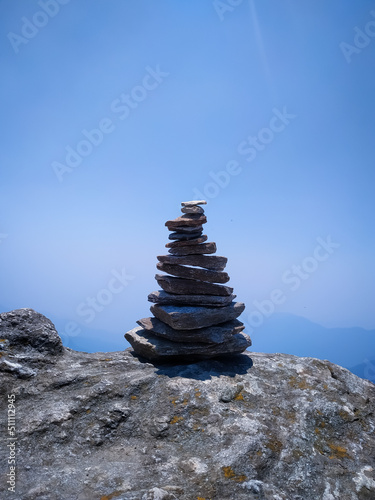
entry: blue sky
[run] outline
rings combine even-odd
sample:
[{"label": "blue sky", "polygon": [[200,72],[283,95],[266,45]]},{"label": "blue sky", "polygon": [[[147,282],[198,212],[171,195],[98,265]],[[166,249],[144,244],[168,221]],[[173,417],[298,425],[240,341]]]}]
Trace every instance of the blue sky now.
[{"label": "blue sky", "polygon": [[[261,302],[279,297],[272,313],[290,313],[326,327],[375,329],[374,228],[375,2],[274,0],[213,1],[79,0],[64,1],[0,0],[0,35],[2,95],[0,217],[1,310],[30,306],[54,320],[67,345],[80,336],[100,331],[100,350],[127,347],[123,335],[139,318],[149,315],[148,293],[159,288],[154,280],[156,256],[165,253],[168,234],[163,222],[179,215],[180,203],[203,193],[208,201],[206,230],[210,240],[217,242],[218,254],[227,256],[232,287],[247,307],[242,319],[251,331],[257,320],[264,324],[269,316],[250,315]],[[329,252],[320,249],[320,262],[313,256],[317,248],[329,236],[334,245]],[[99,296],[103,304],[90,315],[88,300]],[[293,352],[293,344],[286,342],[285,352]]]}]

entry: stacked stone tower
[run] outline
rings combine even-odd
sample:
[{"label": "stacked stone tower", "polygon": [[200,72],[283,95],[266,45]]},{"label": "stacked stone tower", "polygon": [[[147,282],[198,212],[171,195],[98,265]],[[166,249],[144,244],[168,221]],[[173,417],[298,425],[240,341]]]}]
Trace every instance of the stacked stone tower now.
[{"label": "stacked stone tower", "polygon": [[166,244],[169,254],[158,257],[157,269],[168,274],[157,274],[155,278],[162,290],[149,293],[148,300],[153,303],[150,309],[153,316],[136,321],[140,326],[128,331],[125,336],[137,354],[154,361],[194,361],[243,352],[251,344],[251,339],[243,332],[244,326],[237,318],[243,311],[245,307],[244,303],[234,301],[233,288],[223,285],[231,279],[224,270],[228,258],[214,255],[217,245],[213,242],[206,242],[207,236],[203,234],[203,226],[207,221],[202,205],[207,204],[204,200],[181,202],[183,215],[164,223],[171,232],[169,236],[170,242]]}]

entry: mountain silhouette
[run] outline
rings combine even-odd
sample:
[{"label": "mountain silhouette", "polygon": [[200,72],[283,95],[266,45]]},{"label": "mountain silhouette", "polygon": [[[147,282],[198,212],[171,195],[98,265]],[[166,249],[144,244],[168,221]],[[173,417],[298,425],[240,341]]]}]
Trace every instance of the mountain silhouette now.
[{"label": "mountain silhouette", "polygon": [[314,357],[328,360],[344,367],[363,378],[375,381],[375,330],[367,330],[358,327],[344,328],[327,328],[303,317],[285,313],[276,313],[264,320],[263,325],[252,332],[249,332],[253,340],[253,349],[260,352],[277,352],[306,357]]}]

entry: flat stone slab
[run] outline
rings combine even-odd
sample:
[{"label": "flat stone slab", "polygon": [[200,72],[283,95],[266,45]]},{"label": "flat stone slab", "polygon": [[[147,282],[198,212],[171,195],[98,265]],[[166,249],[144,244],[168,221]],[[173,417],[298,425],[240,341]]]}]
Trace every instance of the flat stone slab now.
[{"label": "flat stone slab", "polygon": [[181,210],[182,213],[192,214],[202,214],[204,213],[204,209],[201,207],[197,205],[192,206],[192,205],[188,206],[184,206]]},{"label": "flat stone slab", "polygon": [[210,270],[221,271],[225,268],[228,258],[220,256],[204,255],[173,256],[171,255],[164,255],[162,256],[157,256],[157,258],[160,262],[170,264],[174,264],[194,266],[205,268]]},{"label": "flat stone slab", "polygon": [[209,306],[220,307],[228,305],[236,298],[236,294],[232,294],[228,296],[202,295],[185,295],[171,294],[163,290],[151,292],[148,296],[148,301],[159,304],[168,305]]},{"label": "flat stone slab", "polygon": [[174,230],[174,228],[181,226],[200,226],[206,223],[207,219],[205,215],[199,214],[185,214],[172,220],[168,220],[165,224],[170,230]]},{"label": "flat stone slab", "polygon": [[[188,240],[181,241],[179,240],[167,243],[165,246],[168,248],[172,248],[184,246],[189,245],[194,245],[199,244],[204,242],[208,239],[207,235],[200,235],[202,236],[195,237],[192,239],[190,239],[191,235]],[[182,236],[186,237],[186,234]],[[175,233],[170,233],[173,234],[177,234]]]},{"label": "flat stone slab", "polygon": [[202,254],[211,254],[216,252],[216,242],[209,242],[197,245],[190,245],[178,247],[173,247],[169,249],[169,253],[173,255],[179,255]]},{"label": "flat stone slab", "polygon": [[173,232],[169,235],[169,239],[173,240],[184,241],[194,240],[199,238],[202,234],[203,230],[198,232]]},{"label": "flat stone slab", "polygon": [[201,225],[199,226],[179,226],[174,227],[173,231],[179,233],[185,234],[198,233],[202,233],[203,231],[203,226]]},{"label": "flat stone slab", "polygon": [[137,327],[125,333],[125,337],[137,354],[153,361],[165,362],[172,361],[195,361],[213,358],[217,356],[241,353],[252,344],[249,336],[243,333],[234,334],[229,341],[218,344],[189,343],[175,342],[162,338],[156,336],[141,327]]},{"label": "flat stone slab", "polygon": [[215,284],[194,280],[175,277],[164,275],[156,274],[155,278],[161,288],[165,291],[172,294],[178,294],[209,295],[228,296],[233,293],[233,288],[223,285]]},{"label": "flat stone slab", "polygon": [[155,317],[177,330],[187,330],[196,329],[219,324],[236,318],[244,311],[245,307],[244,303],[238,302],[232,302],[230,305],[218,308],[194,306],[183,306],[163,305],[155,304],[150,307],[151,312]]},{"label": "flat stone slab", "polygon": [[160,262],[158,262],[156,268],[161,271],[165,272],[174,276],[185,278],[192,279],[214,283],[227,283],[230,279],[229,275],[225,272],[203,269],[195,267],[188,267],[181,265],[171,264]]},{"label": "flat stone slab", "polygon": [[229,321],[216,326],[212,326],[193,330],[176,330],[154,317],[148,317],[137,321],[138,325],[157,336],[163,338],[176,342],[193,342],[210,344],[211,343],[219,344],[227,341],[231,339],[232,335],[239,333],[245,329],[244,324],[237,320]]},{"label": "flat stone slab", "polygon": [[181,202],[181,206],[183,207],[187,207],[201,205],[206,205],[207,203],[207,201],[205,200],[191,200],[193,201]]}]

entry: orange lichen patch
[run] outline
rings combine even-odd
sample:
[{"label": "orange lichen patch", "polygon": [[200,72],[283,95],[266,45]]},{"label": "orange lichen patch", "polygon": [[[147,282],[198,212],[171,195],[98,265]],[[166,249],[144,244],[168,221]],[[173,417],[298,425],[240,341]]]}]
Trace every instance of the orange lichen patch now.
[{"label": "orange lichen patch", "polygon": [[183,417],[179,416],[175,416],[171,419],[170,424],[174,424],[178,422],[183,420]]},{"label": "orange lichen patch", "polygon": [[0,342],[6,342],[6,339],[0,339]]},{"label": "orange lichen patch", "polygon": [[320,432],[321,432],[319,428],[315,428],[315,432],[316,434],[320,434]]},{"label": "orange lichen patch", "polygon": [[110,500],[121,495],[122,492],[120,491],[116,491],[108,495],[101,496],[100,500]]},{"label": "orange lichen patch", "polygon": [[228,467],[222,467],[222,469],[224,473],[225,478],[230,479],[236,482],[242,482],[246,480],[248,478],[244,475],[237,475],[230,466],[226,466]]},{"label": "orange lichen patch", "polygon": [[329,456],[330,459],[347,458],[351,458],[346,449],[343,447],[338,446],[331,443],[328,443],[328,445],[332,451],[333,452],[332,455]]},{"label": "orange lichen patch", "polygon": [[288,383],[291,387],[296,388],[302,389],[303,390],[310,389],[314,389],[314,387],[308,384],[307,383],[305,379],[295,376],[293,376],[289,379]]},{"label": "orange lichen patch", "polygon": [[270,440],[266,445],[267,448],[276,453],[278,453],[280,452],[282,448],[282,444],[279,440],[275,439],[274,440]]},{"label": "orange lichen patch", "polygon": [[193,425],[193,430],[195,431],[199,431],[204,432],[204,429],[197,423]]},{"label": "orange lichen patch", "polygon": [[296,420],[296,413],[292,411],[285,411],[285,418],[291,421],[291,422],[295,422]]},{"label": "orange lichen patch", "polygon": [[197,497],[197,500],[205,500],[205,498],[201,497]]},{"label": "orange lichen patch", "polygon": [[234,473],[233,469],[229,466],[225,467],[222,467],[223,472],[225,477],[231,479],[236,476],[235,471]]},{"label": "orange lichen patch", "polygon": [[241,390],[234,398],[234,400],[238,400],[236,401],[242,400],[242,401],[244,400],[243,393],[242,395]]},{"label": "orange lichen patch", "polygon": [[199,389],[195,389],[195,397],[197,398],[201,397],[201,391],[200,393]]},{"label": "orange lichen patch", "polygon": [[323,387],[326,391],[328,389],[328,385],[326,384],[324,384]]},{"label": "orange lichen patch", "polygon": [[260,450],[259,450],[255,453],[259,456],[263,455],[262,454],[262,451]]},{"label": "orange lichen patch", "polygon": [[88,408],[86,411],[87,414],[91,412],[90,408],[89,410]]},{"label": "orange lichen patch", "polygon": [[103,359],[99,359],[99,361],[112,361],[112,358],[105,358]]},{"label": "orange lichen patch", "polygon": [[134,400],[138,399],[137,398],[137,396],[133,395],[131,395],[131,399]]},{"label": "orange lichen patch", "polygon": [[209,415],[210,413],[210,409],[207,407],[201,407],[199,408],[194,408],[190,410],[190,414],[194,416],[200,417],[204,417]]}]

